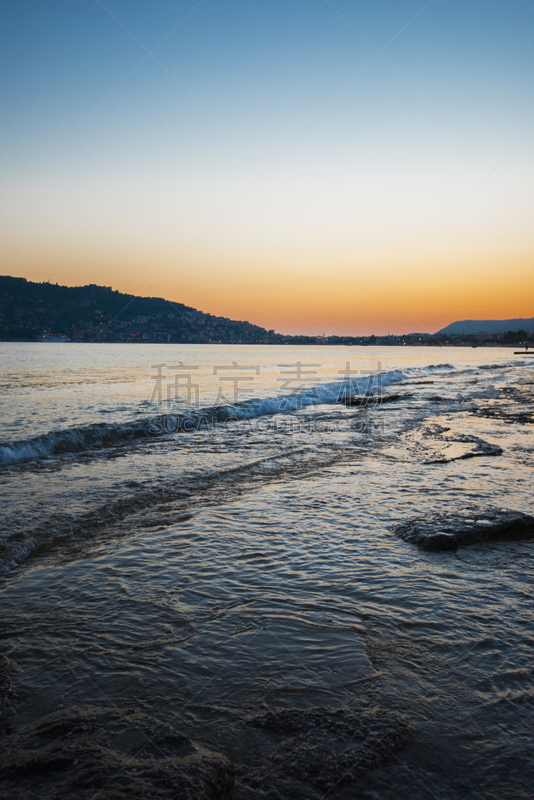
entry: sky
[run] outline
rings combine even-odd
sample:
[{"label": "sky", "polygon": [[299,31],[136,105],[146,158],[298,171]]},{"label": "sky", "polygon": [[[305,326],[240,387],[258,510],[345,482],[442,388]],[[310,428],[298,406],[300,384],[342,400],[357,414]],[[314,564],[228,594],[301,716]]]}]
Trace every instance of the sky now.
[{"label": "sky", "polygon": [[1,273],[74,286],[93,282],[136,295],[163,297],[217,315],[246,320],[285,333],[356,335],[434,331],[457,319],[533,317],[534,106],[533,61],[534,3],[524,0],[137,0],[5,0],[1,3],[0,192]]}]

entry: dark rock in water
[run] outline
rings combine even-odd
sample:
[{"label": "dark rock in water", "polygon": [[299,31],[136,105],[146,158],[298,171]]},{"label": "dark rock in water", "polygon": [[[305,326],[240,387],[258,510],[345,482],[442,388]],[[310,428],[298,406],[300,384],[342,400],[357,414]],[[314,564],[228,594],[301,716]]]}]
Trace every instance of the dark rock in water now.
[{"label": "dark rock in water", "polygon": [[447,463],[457,460],[463,460],[476,457],[485,456],[498,456],[503,454],[503,450],[500,446],[492,444],[483,440],[478,437],[465,435],[456,435],[455,437],[447,438],[442,438],[443,448],[439,454],[433,457],[427,459],[422,463],[435,464]]},{"label": "dark rock in water", "polygon": [[438,465],[478,457],[499,456],[504,452],[499,445],[488,442],[476,436],[453,432],[450,428],[434,423],[407,432],[400,437],[406,444],[413,455],[420,463]]},{"label": "dark rock in water", "polygon": [[248,721],[249,725],[268,731],[279,741],[273,755],[273,767],[294,779],[311,784],[322,792],[330,793],[351,783],[382,764],[413,737],[413,723],[399,714],[380,709],[318,708],[275,710],[255,716]]},{"label": "dark rock in water", "polygon": [[15,694],[12,682],[12,677],[19,669],[18,665],[8,657],[0,654],[0,711],[14,698]]},{"label": "dark rock in water", "polygon": [[440,512],[413,518],[395,527],[394,532],[404,540],[416,545],[425,550],[436,551],[452,550],[462,545],[501,540],[513,540],[534,538],[534,517],[520,512],[494,508],[468,508],[461,511],[448,513]]},{"label": "dark rock in water", "polygon": [[508,423],[530,424],[534,423],[534,417],[532,403],[532,382],[528,381],[523,381],[518,385],[504,387],[501,391],[501,398],[497,401],[490,402],[488,405],[478,407],[472,412],[477,415],[501,420]]},{"label": "dark rock in water", "polygon": [[370,395],[363,395],[348,397],[343,397],[338,401],[343,403],[348,406],[373,406],[396,401],[403,398],[409,397],[412,395],[390,394],[388,395],[372,394]]},{"label": "dark rock in water", "polygon": [[113,708],[75,708],[51,714],[6,738],[0,758],[0,779],[4,783],[2,797],[37,797],[41,800],[54,800],[58,798],[130,800],[135,797],[155,800],[228,800],[235,782],[233,765],[225,756],[210,751],[186,738],[171,726],[143,713]]}]

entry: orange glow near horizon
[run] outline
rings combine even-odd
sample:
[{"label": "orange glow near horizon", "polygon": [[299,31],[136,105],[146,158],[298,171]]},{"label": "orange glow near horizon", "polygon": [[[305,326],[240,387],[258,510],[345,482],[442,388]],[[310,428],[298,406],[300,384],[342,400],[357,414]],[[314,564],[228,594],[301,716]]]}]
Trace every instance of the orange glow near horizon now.
[{"label": "orange glow near horizon", "polygon": [[278,263],[271,269],[268,264],[258,265],[255,271],[222,265],[181,262],[179,271],[171,267],[160,272],[143,264],[135,268],[120,258],[80,258],[74,270],[73,260],[64,253],[54,258],[40,259],[31,265],[8,269],[5,273],[37,281],[49,281],[72,286],[95,282],[133,295],[162,297],[215,315],[244,320],[284,333],[360,335],[422,331],[433,332],[459,319],[501,319],[533,316],[534,276],[529,257],[518,255],[513,259],[503,254],[498,258],[451,265],[436,263],[431,267],[421,264],[363,264],[355,271],[346,265],[335,268],[319,262],[299,269],[293,264]]},{"label": "orange glow near horizon", "polygon": [[[59,2],[29,15],[15,3],[9,7],[13,26],[5,39],[6,83],[0,154],[2,160],[1,273],[68,285],[101,284],[132,295],[158,296],[220,316],[244,320],[284,333],[357,335],[435,331],[459,319],[504,319],[534,316],[533,225],[533,133],[531,11],[529,4],[502,5],[431,3],[416,9],[413,3],[345,3],[341,17],[329,3],[191,3],[188,14],[170,4],[118,3],[115,18],[98,5]],[[145,56],[160,41],[159,61]]]}]

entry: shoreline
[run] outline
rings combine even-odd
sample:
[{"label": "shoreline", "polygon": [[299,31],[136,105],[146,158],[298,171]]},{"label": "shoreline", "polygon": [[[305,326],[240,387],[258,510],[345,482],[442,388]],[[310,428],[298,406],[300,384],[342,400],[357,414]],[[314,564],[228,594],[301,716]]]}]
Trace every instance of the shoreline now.
[{"label": "shoreline", "polygon": [[[474,345],[467,343],[449,344],[416,343],[412,342],[406,343],[398,343],[348,344],[337,342],[294,342],[290,341],[284,342],[225,342],[215,341],[197,342],[183,341],[171,342],[149,341],[102,341],[86,340],[64,342],[56,341],[43,341],[19,339],[0,340],[0,344],[79,344],[83,345],[90,344],[116,345],[173,346],[212,346],[216,345],[232,347],[246,346],[273,347],[277,346],[306,347],[350,347],[373,348],[402,348],[406,347],[413,348],[444,349],[448,348],[471,349],[494,349],[511,350],[519,344],[504,345],[497,343],[480,344]],[[521,352],[534,353],[534,347]]]}]

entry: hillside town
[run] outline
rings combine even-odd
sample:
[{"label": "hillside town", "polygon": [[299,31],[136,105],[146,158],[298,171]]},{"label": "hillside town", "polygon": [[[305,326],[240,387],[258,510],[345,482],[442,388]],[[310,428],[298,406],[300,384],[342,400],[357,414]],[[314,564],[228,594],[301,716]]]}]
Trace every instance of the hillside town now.
[{"label": "hillside town", "polygon": [[293,335],[277,333],[246,321],[237,321],[203,312],[187,306],[160,298],[147,298],[124,294],[110,288],[93,284],[79,287],[68,287],[50,283],[37,283],[8,276],[0,276],[0,341],[68,340],[74,342],[174,343],[225,344],[289,344],[423,346],[435,345],[480,346],[526,344],[534,339],[534,333],[522,330],[491,334],[483,331],[471,334],[417,332],[398,335],[367,336],[349,335]]}]

